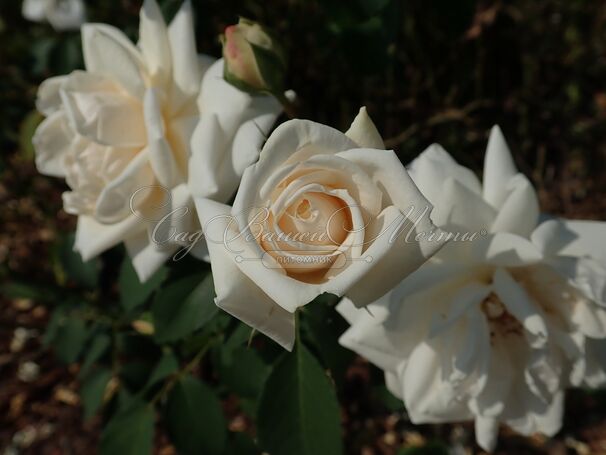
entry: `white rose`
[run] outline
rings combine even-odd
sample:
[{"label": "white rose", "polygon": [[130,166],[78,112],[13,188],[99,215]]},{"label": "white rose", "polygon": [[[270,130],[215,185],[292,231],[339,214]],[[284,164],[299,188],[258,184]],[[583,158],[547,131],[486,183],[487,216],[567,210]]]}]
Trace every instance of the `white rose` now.
[{"label": "white rose", "polygon": [[37,130],[34,139],[37,168],[44,174],[65,178],[70,188],[64,195],[64,210],[79,217],[75,247],[86,261],[123,241],[141,280],[145,280],[186,241],[176,237],[181,233],[192,233],[199,229],[197,218],[185,213],[194,209],[188,186],[190,166],[202,167],[209,180],[198,191],[206,197],[229,198],[237,188],[238,176],[258,153],[258,145],[279,111],[278,103],[266,97],[253,98],[236,90],[222,79],[223,63],[197,54],[193,26],[193,15],[190,2],[185,2],[170,25],[166,25],[155,0],[146,0],[141,11],[139,44],[135,46],[116,28],[101,24],[85,24],[82,29],[83,46],[86,71],[76,71],[67,76],[48,79],[40,86],[37,107],[47,117]]},{"label": "white rose", "polygon": [[31,21],[38,22],[48,21],[55,30],[77,30],[86,20],[86,7],[83,0],[24,0],[22,6],[22,13],[25,18]]},{"label": "white rose", "polygon": [[[361,110],[346,134],[312,121],[293,120],[280,125],[267,140],[258,162],[245,171],[233,207],[201,198],[195,201],[208,244],[218,306],[276,341],[288,350],[292,349],[295,337],[295,311],[323,293],[346,294],[359,306],[372,302],[418,267],[442,245],[441,234],[429,220],[430,205],[415,186],[393,151],[386,151],[381,138],[365,110]],[[423,238],[414,239],[419,232]]]},{"label": "white rose", "polygon": [[602,340],[606,335],[606,223],[551,220],[537,226],[539,215],[537,198],[531,183],[517,171],[501,132],[496,126],[492,131],[485,159],[484,187],[471,171],[459,165],[441,147],[433,145],[410,164],[410,172],[414,181],[435,206],[432,218],[438,226],[455,234],[486,232],[470,241],[451,240],[446,247],[391,292],[371,305],[372,316],[356,310],[345,300],[337,307],[352,325],[339,341],[385,370],[387,386],[394,395],[402,398],[414,423],[446,422],[475,419],[476,438],[480,446],[489,451],[496,446],[499,421],[526,435],[536,432],[552,435],[561,428],[565,387],[582,385],[598,386],[605,383],[606,347]]}]

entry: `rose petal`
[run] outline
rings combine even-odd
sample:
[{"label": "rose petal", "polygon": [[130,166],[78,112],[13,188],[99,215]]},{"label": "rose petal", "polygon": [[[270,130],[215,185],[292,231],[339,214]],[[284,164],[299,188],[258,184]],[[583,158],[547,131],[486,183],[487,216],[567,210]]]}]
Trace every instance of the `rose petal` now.
[{"label": "rose petal", "polygon": [[488,452],[492,452],[496,446],[498,438],[499,423],[497,419],[489,417],[476,416],[475,421],[475,425],[476,441],[481,448]]},{"label": "rose petal", "polygon": [[83,215],[78,217],[78,222],[74,250],[80,253],[84,261],[87,261],[94,257],[118,244],[127,238],[132,236],[145,229],[145,224],[141,222],[141,219],[133,215],[117,223],[109,225],[105,225],[97,222],[93,217]]},{"label": "rose petal", "polygon": [[86,137],[100,144],[118,147],[144,147],[147,141],[142,106],[139,101],[120,91],[112,81],[102,76],[86,72],[76,71],[69,76],[61,91],[61,97],[72,128],[81,135]]},{"label": "rose petal", "polygon": [[[140,11],[139,36],[139,46],[153,85],[166,90],[166,84],[171,74],[171,51],[168,38],[168,30],[161,11],[155,0],[145,0]],[[196,68],[195,63],[190,67]]]},{"label": "rose petal", "polygon": [[549,255],[556,255],[594,258],[606,267],[606,223],[597,221],[584,221],[557,219],[544,221],[533,233],[531,239],[542,251]]},{"label": "rose petal", "polygon": [[441,191],[441,196],[435,202],[431,218],[436,225],[450,232],[461,234],[485,231],[492,225],[496,215],[495,209],[483,200],[481,196],[456,180],[449,176],[442,186]]},{"label": "rose petal", "polygon": [[384,143],[375,125],[369,116],[365,107],[361,107],[358,114],[354,119],[349,129],[345,133],[345,135],[354,141],[360,148],[381,149],[385,149]]},{"label": "rose petal", "polygon": [[428,200],[433,203],[437,203],[443,196],[442,185],[448,178],[452,178],[475,194],[481,194],[482,190],[481,183],[472,171],[460,165],[438,144],[432,144],[414,160],[408,165],[409,174],[419,189]]},{"label": "rose petal", "polygon": [[491,131],[486,153],[485,157],[483,179],[484,187],[483,192],[485,200],[496,208],[500,209],[508,194],[508,186],[510,179],[518,173],[518,172],[502,132],[500,128],[495,125]]},{"label": "rose petal", "polygon": [[159,183],[167,188],[172,188],[185,181],[185,177],[181,174],[176,161],[174,153],[166,137],[165,127],[158,95],[155,89],[147,89],[144,100],[144,109],[150,164]]},{"label": "rose petal", "polygon": [[527,240],[514,234],[504,233],[497,233],[474,239],[474,242],[461,243],[454,245],[459,248],[466,247],[460,251],[477,263],[487,263],[498,266],[505,267],[517,267],[527,265],[535,264],[543,260],[543,256],[534,245]]},{"label": "rose petal", "polygon": [[548,331],[543,314],[527,293],[525,289],[519,285],[509,273],[504,268],[497,268],[494,273],[493,280],[494,289],[495,293],[506,307],[509,312],[517,319],[532,336],[529,341],[533,347],[543,347],[547,341]]},{"label": "rose petal", "polygon": [[145,66],[140,52],[121,31],[114,27],[102,24],[89,24],[82,26],[83,50],[86,70],[91,73],[107,76],[120,84],[128,93],[137,98],[142,99],[145,91],[145,85],[141,71]]},{"label": "rose petal", "polygon": [[67,122],[65,113],[61,111],[57,111],[44,120],[37,128],[32,140],[35,150],[35,160],[38,171],[43,174],[58,177],[65,177],[64,157],[69,150],[74,138],[74,134],[69,127]]},{"label": "rose petal", "polygon": [[65,81],[68,79],[68,76],[58,76],[47,79],[41,83],[37,94],[36,107],[40,112],[46,116],[49,116],[57,111],[61,108],[62,102],[60,94],[60,90]]},{"label": "rose petal", "polygon": [[[292,350],[295,338],[295,320],[294,313],[285,310],[264,293],[261,288],[240,271],[236,263],[223,244],[207,241],[211,262],[215,289],[217,296],[215,302],[221,308],[269,337],[288,350]],[[196,199],[196,206],[208,239],[219,239],[223,237],[225,230],[229,226],[229,222],[223,222],[216,217],[230,216],[230,207],[207,199]]]},{"label": "rose petal", "polygon": [[108,183],[102,190],[98,198],[95,209],[95,218],[102,223],[112,224],[132,216],[132,199],[139,191],[149,187],[154,184],[155,180],[153,173],[149,164],[149,153],[146,149],[137,154],[135,158],[129,162],[120,175]]},{"label": "rose petal", "polygon": [[192,6],[190,0],[185,0],[169,26],[168,31],[168,35],[173,68],[173,86],[170,99],[172,112],[177,112],[189,98],[193,97],[199,92],[202,79],[202,69],[200,65],[196,65],[198,58],[196,47]]},{"label": "rose petal", "polygon": [[507,232],[529,238],[536,226],[539,218],[539,207],[538,198],[532,185],[528,179],[521,174],[517,174],[508,184],[506,190],[508,194],[502,202],[500,209],[491,227],[491,232]]}]

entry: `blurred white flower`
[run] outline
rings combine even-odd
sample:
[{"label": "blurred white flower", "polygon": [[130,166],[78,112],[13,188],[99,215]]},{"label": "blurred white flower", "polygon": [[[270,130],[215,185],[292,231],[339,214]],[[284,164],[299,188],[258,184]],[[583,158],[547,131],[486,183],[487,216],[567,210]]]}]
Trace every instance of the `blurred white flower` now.
[{"label": "blurred white flower", "polygon": [[[145,280],[186,241],[177,239],[176,234],[194,232],[198,229],[197,218],[189,213],[194,209],[188,186],[189,169],[199,170],[206,180],[192,182],[196,194],[226,200],[236,190],[242,170],[258,156],[259,146],[280,110],[277,101],[267,97],[252,97],[237,90],[223,80],[223,62],[196,54],[192,6],[187,0],[168,27],[155,0],[145,0],[140,16],[139,43],[135,46],[119,29],[103,24],[85,24],[81,29],[86,70],[46,80],[39,88],[37,107],[47,117],[37,130],[34,139],[37,168],[44,174],[65,178],[71,190],[63,194],[66,212],[79,216],[75,248],[87,260],[123,241],[141,280]],[[205,255],[204,246],[200,242],[198,254]]]},{"label": "blurred white flower", "polygon": [[385,371],[387,385],[391,392],[403,399],[414,423],[448,422],[475,419],[477,442],[489,452],[496,446],[499,421],[526,435],[536,432],[552,435],[561,428],[565,390],[566,386],[599,386],[606,383],[606,293],[606,223],[586,221],[547,220],[538,226],[539,212],[536,194],[530,182],[517,171],[501,132],[496,126],[492,131],[485,159],[484,187],[471,171],[459,165],[440,146],[432,145],[411,164],[410,172],[416,184],[435,207],[432,218],[438,226],[452,233],[478,233],[472,241],[452,241],[427,263],[388,294],[370,306],[371,314],[354,310],[350,302],[341,302],[338,309],[352,325],[341,338],[341,343],[367,358]]},{"label": "blurred white flower", "polygon": [[39,378],[40,368],[38,364],[32,361],[27,361],[20,364],[18,369],[17,374],[18,379],[24,382],[29,383],[33,382]]},{"label": "blurred white flower", "polygon": [[[327,126],[305,120],[291,120],[279,126],[271,135],[264,146],[258,162],[246,169],[232,208],[203,198],[195,199],[209,249],[218,306],[270,337],[287,349],[292,349],[295,338],[295,312],[324,292],[348,296],[360,306],[370,303],[389,290],[442,246],[440,241],[410,241],[390,235],[401,225],[415,222],[414,231],[433,232],[435,228],[426,213],[432,208],[415,186],[393,151],[384,150],[383,141],[363,107],[348,131],[343,133]],[[199,182],[208,181],[200,176]]]},{"label": "blurred white flower", "polygon": [[49,22],[54,29],[59,31],[64,30],[77,30],[86,20],[86,7],[83,0],[24,0],[22,6],[22,13],[25,18],[31,21],[38,22]]}]

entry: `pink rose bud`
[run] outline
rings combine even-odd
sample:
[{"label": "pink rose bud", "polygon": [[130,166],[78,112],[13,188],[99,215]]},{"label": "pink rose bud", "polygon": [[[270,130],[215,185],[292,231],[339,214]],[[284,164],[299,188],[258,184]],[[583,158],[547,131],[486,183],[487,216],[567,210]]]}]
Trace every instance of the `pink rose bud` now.
[{"label": "pink rose bud", "polygon": [[278,93],[283,91],[285,67],[285,60],[282,52],[267,31],[257,23],[241,18],[237,24],[228,26],[221,38],[223,46],[223,56],[225,61],[224,78],[231,84],[246,92],[255,93],[263,92]]}]

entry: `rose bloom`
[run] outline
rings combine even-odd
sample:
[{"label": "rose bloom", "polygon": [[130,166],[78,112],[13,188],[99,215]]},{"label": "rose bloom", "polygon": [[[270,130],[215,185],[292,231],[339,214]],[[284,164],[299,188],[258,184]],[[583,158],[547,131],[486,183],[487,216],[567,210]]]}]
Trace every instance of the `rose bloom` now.
[{"label": "rose bloom", "polygon": [[[418,267],[444,243],[438,238],[429,239],[429,234],[439,234],[427,216],[432,207],[418,190],[393,152],[384,150],[383,142],[365,109],[361,110],[346,134],[312,121],[292,120],[279,126],[268,139],[261,152],[259,161],[245,170],[233,207],[201,198],[195,200],[209,250],[218,306],[276,341],[288,350],[292,349],[295,337],[295,311],[323,293],[346,294],[359,306],[372,302]],[[413,238],[420,232],[428,234],[418,241]]]},{"label": "rose bloom", "polygon": [[[437,145],[431,146],[410,165],[410,175],[435,208],[431,218],[439,226],[460,238],[452,238],[445,248],[393,290],[370,306],[371,315],[354,309],[349,301],[340,302],[338,309],[352,325],[341,338],[341,344],[359,353],[384,370],[388,389],[404,401],[412,421],[417,424],[459,421],[475,418],[477,444],[489,451],[496,446],[499,421],[525,435],[537,432],[552,436],[561,428],[563,413],[564,389],[569,386],[599,386],[605,383],[606,349],[602,340],[606,335],[606,223],[552,219],[540,224],[537,197],[529,180],[517,171],[501,131],[495,126],[491,134],[485,159],[483,187],[472,171],[457,164],[451,156]],[[463,234],[469,234],[466,241],[459,240]]]},{"label": "rose bloom", "polygon": [[229,85],[222,79],[223,63],[196,53],[191,4],[185,2],[168,28],[155,0],[146,0],[141,11],[139,43],[135,46],[116,28],[101,24],[87,24],[81,29],[86,70],[46,80],[39,89],[37,107],[47,117],[37,130],[33,139],[38,170],[47,175],[64,177],[70,189],[63,196],[65,211],[78,216],[75,249],[87,260],[123,241],[140,278],[145,281],[186,240],[179,240],[178,235],[198,229],[197,218],[187,214],[194,208],[188,185],[190,167],[203,168],[204,182],[193,182],[192,188],[198,195],[226,200],[235,192],[244,168],[257,159],[260,145],[279,111],[279,103],[267,97],[253,98]]},{"label": "rose bloom", "polygon": [[22,15],[28,20],[35,22],[43,22],[47,21],[54,29],[59,31],[66,30],[77,30],[86,21],[86,7],[83,0],[24,0],[22,6]]}]

